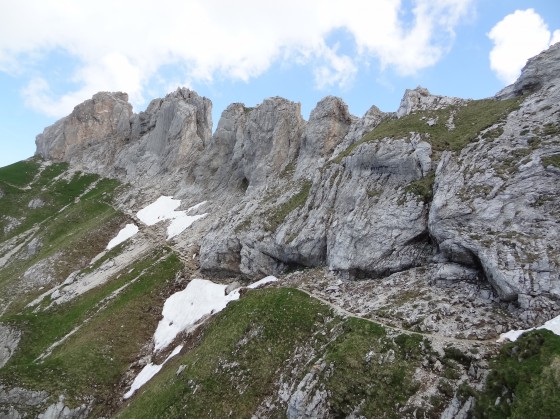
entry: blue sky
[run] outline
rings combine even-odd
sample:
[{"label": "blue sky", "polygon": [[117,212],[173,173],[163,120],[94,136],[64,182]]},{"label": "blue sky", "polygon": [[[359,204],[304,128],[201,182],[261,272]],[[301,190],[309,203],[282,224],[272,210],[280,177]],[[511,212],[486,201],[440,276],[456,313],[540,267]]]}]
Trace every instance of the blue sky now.
[{"label": "blue sky", "polygon": [[349,105],[350,112],[360,117],[374,104],[384,111],[396,111],[405,89],[421,85],[436,94],[473,98],[489,97],[515,79],[526,60],[560,39],[560,1],[552,0],[285,0],[281,2],[209,0],[131,0],[86,2],[77,0],[0,0],[0,166],[30,157],[35,151],[34,136],[98,91],[127,91],[136,112],[144,110],[151,99],[162,96],[180,86],[186,86],[213,100],[214,128],[222,111],[233,101],[253,106],[270,96],[281,96],[300,103],[305,119],[321,97],[329,95],[339,96]]}]

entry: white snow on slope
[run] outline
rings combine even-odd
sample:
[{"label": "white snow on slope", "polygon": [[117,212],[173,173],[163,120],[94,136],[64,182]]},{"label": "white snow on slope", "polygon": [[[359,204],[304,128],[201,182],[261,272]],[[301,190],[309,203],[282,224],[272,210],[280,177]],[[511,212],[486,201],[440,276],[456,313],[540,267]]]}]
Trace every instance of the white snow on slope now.
[{"label": "white snow on slope", "polygon": [[[204,317],[219,312],[231,301],[239,299],[239,288],[225,295],[226,285],[217,284],[203,279],[193,279],[184,290],[171,295],[165,302],[163,310],[163,318],[159,323],[154,336],[154,352],[164,349],[182,332],[186,330]],[[179,353],[183,346],[177,346],[161,365],[147,364],[135,379],[130,389],[122,398],[126,399],[131,397],[136,390],[142,386],[158,373],[166,362],[172,357]],[[248,286],[252,289],[278,280],[275,276],[268,276]]]},{"label": "white snow on slope", "polygon": [[165,303],[163,309],[163,318],[159,323],[154,336],[155,352],[163,349],[173,342],[177,335],[191,326],[207,315],[219,312],[230,302],[239,298],[239,290],[235,290],[226,296],[225,293],[226,285],[217,284],[207,280],[201,279],[193,279],[182,292],[180,291],[170,296]]},{"label": "white snow on slope", "polygon": [[172,352],[165,360],[162,364],[158,365],[151,363],[147,364],[140,372],[136,377],[133,382],[129,391],[124,394],[123,398],[127,399],[133,395],[135,391],[142,387],[148,381],[155,376],[168,361],[170,359],[179,353],[182,349],[184,345],[178,345]]},{"label": "white snow on slope", "polygon": [[138,233],[139,229],[135,224],[128,224],[120,230],[116,237],[113,238],[107,245],[106,249],[109,250],[113,248],[132,237],[137,233]]},{"label": "white snow on slope", "polygon": [[176,217],[167,228],[167,238],[168,240],[176,236],[182,232],[196,221],[199,219],[203,218],[208,214],[189,216],[184,213],[180,214],[182,215]]},{"label": "white snow on slope", "polygon": [[517,340],[521,334],[532,330],[545,329],[552,331],[555,335],[560,335],[560,316],[558,316],[546,322],[541,326],[536,328],[532,328],[523,330],[512,330],[508,332],[501,334],[497,342],[502,342],[507,339],[513,342]]},{"label": "white snow on slope", "polygon": [[[240,298],[239,289],[233,291],[226,295],[225,292],[227,285],[217,284],[207,280],[201,279],[193,279],[183,291],[179,291],[168,298],[164,305],[163,312],[163,318],[159,323],[154,336],[155,352],[163,349],[173,342],[177,335],[195,324],[206,315],[214,314],[224,309],[229,302]],[[276,277],[268,276],[248,286],[248,288],[253,288],[277,281]]]},{"label": "white snow on slope", "polygon": [[181,203],[181,201],[168,196],[161,196],[156,201],[137,212],[137,216],[143,223],[149,226],[159,222],[175,218],[176,213],[175,209],[179,207]]},{"label": "white snow on slope", "polygon": [[196,221],[206,216],[207,214],[196,215],[192,216],[186,214],[197,209],[206,203],[206,200],[191,207],[185,211],[175,211],[180,206],[181,201],[168,196],[161,196],[154,202],[141,210],[137,214],[138,218],[146,225],[153,225],[161,221],[172,220],[167,229],[167,238],[168,240],[176,236],[182,232]]},{"label": "white snow on slope", "polygon": [[278,281],[278,280],[276,277],[272,276],[268,276],[254,283],[249,285],[247,288],[254,289],[259,287],[263,285]]}]

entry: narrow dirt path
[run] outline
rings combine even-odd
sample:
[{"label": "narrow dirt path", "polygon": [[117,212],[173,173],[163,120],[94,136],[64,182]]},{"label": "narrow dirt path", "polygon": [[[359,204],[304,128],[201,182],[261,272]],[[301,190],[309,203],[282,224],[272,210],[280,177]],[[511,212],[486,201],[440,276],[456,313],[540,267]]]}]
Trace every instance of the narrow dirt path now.
[{"label": "narrow dirt path", "polygon": [[437,341],[445,343],[458,343],[470,345],[487,345],[494,346],[499,344],[493,339],[486,340],[466,339],[461,339],[449,337],[441,335],[412,331],[387,324],[377,317],[373,319],[367,317],[363,317],[350,312],[343,308],[307,290],[301,288],[297,288],[301,291],[313,298],[332,308],[336,313],[346,317],[361,319],[372,323],[381,325],[385,328],[396,331],[401,333],[421,335],[433,341]]}]

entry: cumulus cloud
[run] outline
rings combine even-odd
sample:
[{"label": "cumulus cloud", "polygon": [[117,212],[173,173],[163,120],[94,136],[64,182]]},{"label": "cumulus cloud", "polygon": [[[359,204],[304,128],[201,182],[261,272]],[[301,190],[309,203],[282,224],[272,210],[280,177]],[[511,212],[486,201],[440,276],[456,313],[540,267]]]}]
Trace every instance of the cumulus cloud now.
[{"label": "cumulus cloud", "polygon": [[494,26],[488,34],[494,45],[490,53],[490,67],[505,84],[512,84],[518,77],[521,70],[528,59],[546,49],[554,43],[560,41],[560,29],[551,33],[547,25],[539,14],[532,9],[518,10],[508,15]]},{"label": "cumulus cloud", "polygon": [[[27,77],[29,83],[23,93],[29,106],[53,116],[65,115],[77,103],[100,90],[123,90],[129,93],[132,103],[141,103],[150,83],[161,78],[160,69],[168,67],[180,68],[182,80],[211,82],[216,77],[247,81],[264,73],[275,63],[284,62],[309,66],[318,88],[323,89],[333,85],[344,86],[351,83],[358,70],[358,62],[378,61],[383,69],[391,68],[402,75],[409,75],[436,63],[452,44],[455,27],[469,14],[475,0],[414,0],[412,9],[407,11],[400,0],[378,0],[374,2],[359,0],[285,0],[281,2],[266,2],[254,0],[231,2],[216,0],[133,0],[82,2],[67,0],[12,2],[0,1],[0,70],[18,77]],[[48,54],[61,50],[74,60],[74,69],[66,76],[78,89],[60,94],[54,93],[51,79],[41,71]],[[329,36],[338,30],[348,33],[353,43],[352,52],[344,51],[329,42]]]}]

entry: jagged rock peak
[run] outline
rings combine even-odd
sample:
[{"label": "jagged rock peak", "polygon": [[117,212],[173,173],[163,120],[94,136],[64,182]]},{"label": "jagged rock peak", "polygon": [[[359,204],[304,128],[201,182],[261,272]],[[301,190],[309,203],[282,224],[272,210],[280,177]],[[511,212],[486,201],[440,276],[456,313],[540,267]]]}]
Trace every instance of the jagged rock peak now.
[{"label": "jagged rock peak", "polygon": [[464,99],[452,97],[433,95],[425,88],[419,86],[414,89],[406,89],[397,112],[397,117],[400,118],[416,111],[431,109],[439,109],[464,102]]},{"label": "jagged rock peak", "polygon": [[37,154],[47,159],[58,161],[76,162],[84,148],[95,146],[101,143],[106,143],[108,139],[118,138],[124,140],[130,138],[130,119],[132,115],[132,107],[128,102],[128,94],[120,92],[99,92],[90,99],[76,106],[70,115],[66,116],[47,128],[36,137]]},{"label": "jagged rock peak", "polygon": [[325,162],[332,154],[334,150],[346,136],[353,121],[357,119],[349,113],[348,107],[342,99],[332,96],[327,96],[317,103],[316,107],[312,110],[303,136],[297,168],[296,172],[298,177],[311,177],[315,170]]},{"label": "jagged rock peak", "polygon": [[152,176],[164,172],[172,172],[183,166],[184,160],[190,158],[205,145],[212,135],[211,101],[186,88],[180,88],[162,98],[152,100],[145,111],[134,115],[126,93],[117,93],[100,92],[74,108],[73,112],[46,129],[36,138],[37,154],[49,160],[69,162],[76,168],[108,176],[115,176],[127,181],[135,180],[144,175]]},{"label": "jagged rock peak", "polygon": [[505,88],[496,94],[497,99],[505,99],[522,95],[528,93],[532,93],[542,88],[555,84],[560,76],[560,42],[558,42],[536,56],[529,59],[523,68],[519,77],[515,83]]}]

